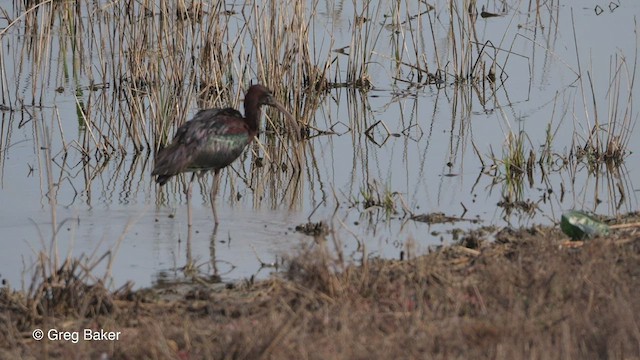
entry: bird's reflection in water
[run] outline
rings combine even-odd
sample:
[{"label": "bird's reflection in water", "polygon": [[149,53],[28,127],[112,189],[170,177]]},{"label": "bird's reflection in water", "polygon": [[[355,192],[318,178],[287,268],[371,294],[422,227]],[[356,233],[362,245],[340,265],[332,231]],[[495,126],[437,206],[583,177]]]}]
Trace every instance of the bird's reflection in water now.
[{"label": "bird's reflection in water", "polygon": [[219,225],[215,224],[214,228],[211,235],[210,240],[209,248],[210,252],[210,259],[212,272],[212,279],[216,279],[216,282],[221,282],[221,280],[218,269],[217,265],[216,252],[216,245],[217,233]]},{"label": "bird's reflection in water", "polygon": [[210,256],[209,261],[210,267],[209,271],[201,271],[201,268],[207,268],[206,263],[198,265],[192,254],[193,226],[188,226],[186,250],[186,262],[184,267],[182,268],[185,278],[193,280],[194,282],[205,283],[218,283],[222,281],[217,267],[216,250],[216,241],[219,224],[215,224],[210,237],[210,245],[209,243]]}]

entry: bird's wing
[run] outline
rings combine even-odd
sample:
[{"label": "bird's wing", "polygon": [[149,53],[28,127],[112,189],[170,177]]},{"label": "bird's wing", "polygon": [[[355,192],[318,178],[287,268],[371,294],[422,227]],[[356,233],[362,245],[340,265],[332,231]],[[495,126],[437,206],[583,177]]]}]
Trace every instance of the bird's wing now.
[{"label": "bird's wing", "polygon": [[238,118],[243,118],[242,114],[237,110],[229,107],[227,108],[200,109],[194,116],[191,121],[197,121],[211,119],[217,117],[226,117],[228,116]]},{"label": "bird's wing", "polygon": [[[220,151],[225,152],[225,144],[229,143],[225,138],[241,137],[249,132],[248,127],[242,122],[237,121],[237,117],[241,117],[240,113],[236,110],[228,108],[226,109],[208,109],[199,111],[192,120],[184,124],[177,130],[172,143],[157,154],[155,165],[152,175],[172,176],[185,171],[194,166],[199,167],[207,167],[200,164],[193,164],[205,151],[214,153],[218,146],[222,147]],[[250,140],[247,135],[246,144]]]}]

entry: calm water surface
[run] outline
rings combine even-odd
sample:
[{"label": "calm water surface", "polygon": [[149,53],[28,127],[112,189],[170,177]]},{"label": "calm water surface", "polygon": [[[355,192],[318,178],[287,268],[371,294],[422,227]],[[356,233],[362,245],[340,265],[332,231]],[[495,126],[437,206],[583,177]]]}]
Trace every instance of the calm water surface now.
[{"label": "calm water surface", "polygon": [[[357,255],[358,244],[364,244],[369,256],[397,257],[410,243],[420,251],[453,239],[448,230],[486,225],[516,226],[555,222],[565,210],[579,208],[610,216],[638,209],[640,164],[637,128],[617,129],[617,134],[631,132],[628,145],[629,155],[618,172],[607,172],[605,166],[592,173],[584,162],[564,167],[559,159],[586,141],[596,118],[605,125],[610,117],[638,120],[638,91],[630,85],[638,80],[634,70],[639,42],[635,14],[640,14],[640,3],[601,4],[578,1],[547,2],[540,18],[524,4],[486,10],[503,16],[477,20],[474,26],[478,44],[492,44],[486,54],[503,67],[502,80],[494,92],[481,86],[453,86],[451,78],[440,85],[416,86],[418,72],[405,64],[416,63],[416,51],[435,72],[438,58],[442,67],[453,73],[451,30],[459,36],[460,28],[451,24],[445,1],[435,1],[436,11],[426,12],[425,4],[380,2],[380,8],[354,8],[352,2],[320,1],[312,20],[311,47],[319,59],[331,56],[340,67],[332,81],[347,82],[347,55],[333,50],[351,45],[357,16],[365,16],[370,29],[368,75],[373,86],[367,93],[336,87],[314,111],[312,126],[338,133],[308,139],[307,166],[294,197],[283,192],[287,182],[266,182],[266,175],[254,175],[249,154],[223,174],[223,185],[217,201],[221,223],[215,235],[207,192],[212,178],[206,176],[194,189],[194,220],[191,249],[187,249],[186,204],[180,179],[159,190],[150,178],[153,158],[130,150],[108,160],[83,161],[81,148],[88,131],[78,125],[77,101],[82,101],[95,118],[101,116],[100,104],[122,106],[112,87],[94,91],[87,90],[89,83],[111,83],[111,77],[97,78],[103,60],[90,50],[82,59],[84,70],[72,80],[68,72],[74,57],[57,19],[45,39],[45,67],[28,48],[24,22],[19,21],[2,35],[3,105],[14,110],[0,112],[0,277],[16,287],[29,280],[39,250],[51,251],[54,224],[60,228],[56,236],[59,255],[86,256],[91,263],[110,250],[114,251],[112,270],[114,287],[132,279],[137,286],[147,286],[160,279],[179,278],[189,252],[203,274],[218,275],[227,281],[267,275],[273,270],[261,269],[260,262],[269,263],[316,240],[293,230],[296,225],[308,222],[329,222],[347,255]],[[516,189],[512,199],[537,204],[538,210],[531,213],[496,206],[510,190],[505,181],[496,181],[496,173],[490,170],[492,156],[503,159],[509,132],[526,132],[525,153],[540,153],[550,127],[555,165],[544,175],[537,168],[532,182]],[[364,192],[394,192],[396,213],[388,217],[382,208],[363,209]],[[409,220],[408,213],[419,214],[435,212],[481,221],[431,226]],[[101,38],[88,30],[99,25],[86,23],[95,5],[80,2],[78,22],[84,24],[87,45]],[[5,0],[0,5],[14,18],[25,12],[24,8]],[[249,17],[229,16],[230,27],[236,29],[251,21]],[[238,14],[253,4],[228,3]],[[199,109],[195,99],[188,100],[189,116]],[[103,274],[107,262],[101,262],[95,273]],[[113,112],[123,122],[129,118],[126,114]],[[104,2],[102,11],[115,9]],[[400,54],[402,64],[393,60]]]}]

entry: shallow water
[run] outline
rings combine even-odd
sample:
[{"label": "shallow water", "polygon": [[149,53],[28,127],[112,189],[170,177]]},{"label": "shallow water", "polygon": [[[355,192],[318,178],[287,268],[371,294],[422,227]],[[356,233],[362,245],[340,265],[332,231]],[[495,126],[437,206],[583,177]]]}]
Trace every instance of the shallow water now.
[{"label": "shallow water", "polygon": [[[260,262],[273,263],[282,255],[316,240],[293,230],[300,223],[324,221],[330,224],[345,253],[356,258],[362,250],[370,256],[398,257],[411,244],[418,252],[454,238],[447,230],[485,225],[515,226],[554,222],[564,210],[579,208],[610,216],[638,209],[639,142],[636,128],[629,129],[628,157],[618,172],[607,172],[603,165],[594,175],[583,162],[563,167],[560,158],[586,138],[597,116],[601,124],[613,115],[638,120],[638,110],[628,105],[640,101],[636,88],[629,92],[631,80],[638,81],[633,69],[638,44],[634,14],[640,13],[640,4],[626,3],[599,11],[580,2],[547,3],[539,23],[525,3],[509,9],[486,9],[505,16],[477,20],[475,27],[480,45],[488,41],[501,50],[487,49],[505,69],[497,90],[452,84],[451,78],[441,85],[416,86],[418,73],[406,64],[415,61],[415,49],[426,54],[430,66],[436,70],[433,45],[435,41],[439,58],[452,73],[450,28],[445,2],[435,2],[436,10],[409,22],[402,20],[426,10],[413,3],[393,13],[391,4],[383,1],[379,10],[371,5],[366,16],[371,29],[369,75],[373,88],[367,93],[341,88],[333,89],[315,111],[312,125],[338,134],[314,137],[306,142],[306,165],[298,188],[288,189],[291,171],[271,177],[268,171],[253,168],[249,153],[224,174],[217,205],[221,222],[211,248],[213,225],[207,193],[212,178],[206,176],[194,191],[194,225],[191,254],[203,275],[219,275],[225,282],[270,274],[271,268],[261,269]],[[130,150],[107,160],[92,157],[84,164],[80,144],[91,138],[78,123],[77,98],[93,117],[103,116],[103,107],[122,107],[121,101],[111,89],[86,90],[89,83],[110,83],[88,69],[102,65],[95,51],[87,51],[82,60],[88,64],[74,79],[67,70],[74,57],[58,21],[53,25],[46,50],[51,62],[36,66],[36,56],[27,49],[23,23],[12,26],[2,37],[2,59],[6,67],[2,104],[15,110],[0,113],[1,128],[0,139],[0,277],[14,286],[28,280],[39,250],[51,248],[54,224],[60,224],[56,238],[60,256],[85,254],[94,261],[111,249],[114,253],[111,269],[115,287],[130,279],[139,287],[161,280],[180,278],[187,256],[186,202],[181,189],[185,178],[158,189],[150,176],[153,158]],[[502,160],[509,131],[526,133],[525,149],[540,155],[549,123],[553,133],[552,148],[555,164],[545,176],[536,168],[532,184],[509,188],[492,170],[491,154]],[[349,45],[356,27],[353,16],[363,11],[345,2],[319,2],[314,19],[313,49],[322,59],[331,53],[341,65],[338,81],[346,81],[347,55],[330,51]],[[373,188],[380,193],[394,192],[396,214],[387,215],[382,208],[362,209],[363,196]],[[410,220],[408,214],[437,212],[479,221],[431,226]],[[538,204],[536,212],[507,211],[497,205],[510,190],[514,199]],[[8,1],[0,3],[14,17],[25,11]],[[90,5],[82,3],[80,20],[87,21]],[[190,116],[198,109],[197,101],[187,99]],[[228,21],[239,28],[245,19],[234,15]],[[106,112],[125,122],[128,114]],[[106,262],[101,262],[94,273],[103,275]],[[388,26],[395,15],[404,26]],[[400,51],[403,65],[392,61]]]}]

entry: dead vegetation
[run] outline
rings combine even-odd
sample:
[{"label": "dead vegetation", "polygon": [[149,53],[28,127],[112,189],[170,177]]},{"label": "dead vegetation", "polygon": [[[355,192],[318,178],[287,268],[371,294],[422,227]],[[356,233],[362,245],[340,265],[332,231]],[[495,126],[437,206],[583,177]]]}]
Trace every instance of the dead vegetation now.
[{"label": "dead vegetation", "polygon": [[[586,242],[578,249],[561,246],[566,239],[559,230],[550,228],[531,228],[519,230],[504,229],[495,234],[492,243],[486,233],[474,232],[465,235],[459,244],[403,261],[370,259],[358,265],[343,266],[321,245],[316,245],[288,259],[285,272],[266,281],[229,284],[225,287],[197,284],[182,292],[177,289],[145,290],[112,295],[113,311],[76,315],[52,306],[43,317],[25,321],[24,298],[6,289],[1,294],[3,324],[0,339],[0,358],[67,358],[73,354],[88,358],[130,359],[139,358],[173,359],[228,358],[491,358],[495,359],[542,358],[638,358],[640,299],[638,280],[640,273],[640,237],[636,230]],[[88,328],[122,332],[122,339],[114,342],[34,342],[30,333],[36,327],[78,331]]]},{"label": "dead vegetation", "polygon": [[[197,283],[183,293],[176,288],[110,292],[74,259],[45,268],[26,293],[4,287],[0,292],[0,358],[107,358],[111,359],[290,358],[640,358],[638,275],[640,271],[638,232],[629,232],[587,242],[575,249],[561,246],[567,238],[555,229],[534,228],[516,231],[502,230],[491,243],[487,234],[469,233],[457,245],[405,260],[369,259],[347,267],[320,243],[286,261],[287,271],[266,281],[213,286]],[[374,135],[380,131],[385,139],[428,132],[429,124],[403,123],[401,134],[391,132],[382,119],[369,126],[366,119],[374,119],[366,94],[377,86],[375,74],[390,73],[399,98],[409,98],[415,87],[451,87],[451,154],[461,154],[475,100],[487,114],[501,108],[496,91],[507,92],[509,60],[516,56],[506,45],[478,41],[475,12],[453,4],[436,10],[425,2],[410,10],[405,1],[392,8],[357,7],[350,43],[339,43],[331,36],[321,48],[310,47],[309,39],[321,32],[311,20],[319,3],[271,2],[263,7],[224,8],[224,2],[210,7],[198,2],[114,2],[95,9],[92,2],[46,2],[17,12],[3,34],[6,49],[21,49],[31,67],[18,73],[18,87],[2,86],[3,106],[15,112],[56,103],[47,86],[52,66],[59,66],[56,86],[76,104],[79,139],[66,139],[60,129],[58,151],[46,150],[50,166],[54,154],[78,151],[86,163],[158,148],[195,107],[238,105],[243,87],[256,80],[278,89],[278,98],[287,99],[306,129],[327,135],[340,127],[366,136],[377,146]],[[593,97],[592,107],[585,107],[586,131],[571,148],[594,170],[603,163],[622,165],[635,121],[631,95],[636,63],[617,58],[612,63],[606,116],[598,113],[592,81],[580,81],[582,98]],[[495,184],[504,184],[502,208],[532,212],[553,193],[549,187],[536,202],[524,197],[525,175],[531,187],[536,162],[543,179],[556,158],[551,157],[556,131],[548,131],[542,152],[532,152],[536,144],[506,120],[503,156],[493,156]],[[255,199],[270,198],[296,206],[301,180],[281,175],[256,176],[258,167],[274,174],[285,174],[290,144],[275,135],[278,125],[269,122],[262,148],[255,148],[255,169],[241,168],[236,176],[255,192]],[[88,328],[123,332],[118,342],[35,342],[30,335],[35,328],[77,331]],[[349,87],[347,124],[330,119],[324,125],[312,122],[317,109],[332,89]],[[366,208],[382,208],[389,219],[401,197],[390,189],[372,186],[363,178],[358,200]],[[330,232],[323,222],[307,223],[300,230],[320,237]],[[451,46],[437,48],[434,32],[443,21]],[[367,152],[356,142],[356,158],[368,168]],[[386,53],[376,45],[388,39],[396,53]],[[618,186],[620,205],[628,196],[624,184]],[[419,37],[430,28],[434,47]],[[283,188],[293,189],[288,197],[277,194]],[[52,224],[56,224],[55,200],[52,201]],[[483,147],[475,152],[484,166]],[[81,63],[90,56],[101,61]],[[62,123],[56,114],[50,124]],[[538,11],[530,15],[538,24]],[[26,99],[17,101],[25,88]],[[580,160],[565,166],[579,167]],[[65,61],[54,62],[54,54]]]}]

